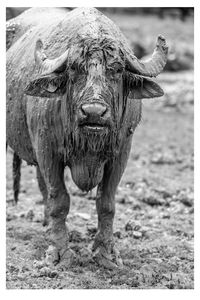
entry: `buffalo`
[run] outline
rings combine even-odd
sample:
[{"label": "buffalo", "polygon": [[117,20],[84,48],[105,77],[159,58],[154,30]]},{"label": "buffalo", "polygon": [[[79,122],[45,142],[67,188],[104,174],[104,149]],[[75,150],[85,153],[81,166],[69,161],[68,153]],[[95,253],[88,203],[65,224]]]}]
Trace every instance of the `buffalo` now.
[{"label": "buffalo", "polygon": [[159,85],[149,77],[155,77],[162,71],[166,63],[168,49],[164,37],[158,36],[156,47],[149,61],[141,61],[135,55],[117,26],[109,19],[96,9],[92,8],[78,8],[69,12],[61,8],[32,8],[7,23],[7,39],[8,43],[7,58],[7,130],[6,141],[20,159],[24,160],[29,164],[37,166],[38,179],[45,199],[45,223],[49,225],[48,229],[50,243],[47,252],[47,256],[52,258],[51,263],[69,267],[73,260],[74,254],[69,245],[69,236],[66,224],[66,219],[70,206],[70,198],[64,180],[64,170],[66,166],[70,168],[73,181],[82,191],[89,191],[97,186],[96,205],[98,217],[98,230],[94,240],[93,250],[93,257],[97,263],[111,269],[123,266],[122,260],[113,239],[113,223],[115,211],[115,193],[127,163],[134,131],[140,121],[142,105],[141,99],[159,97],[164,94]]}]

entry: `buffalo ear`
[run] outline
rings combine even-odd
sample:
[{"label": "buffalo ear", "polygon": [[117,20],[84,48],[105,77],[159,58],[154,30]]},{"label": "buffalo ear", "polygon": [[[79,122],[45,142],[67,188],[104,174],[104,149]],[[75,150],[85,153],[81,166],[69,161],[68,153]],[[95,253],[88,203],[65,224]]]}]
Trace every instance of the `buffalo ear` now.
[{"label": "buffalo ear", "polygon": [[135,80],[131,83],[129,91],[129,95],[128,97],[132,99],[136,99],[151,98],[160,97],[164,95],[164,91],[162,89],[158,84],[151,80],[143,77],[142,76],[141,80]]},{"label": "buffalo ear", "polygon": [[64,94],[65,90],[66,82],[66,78],[52,74],[44,76],[43,76],[33,80],[28,84],[24,90],[24,93],[27,95],[39,97],[47,97],[49,98]]}]

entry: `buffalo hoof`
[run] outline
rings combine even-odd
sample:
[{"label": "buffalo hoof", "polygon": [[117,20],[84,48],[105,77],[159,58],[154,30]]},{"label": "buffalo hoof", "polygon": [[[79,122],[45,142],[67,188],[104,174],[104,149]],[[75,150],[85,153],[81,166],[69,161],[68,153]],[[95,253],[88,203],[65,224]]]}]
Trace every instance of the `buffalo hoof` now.
[{"label": "buffalo hoof", "polygon": [[60,258],[59,257],[59,253],[56,247],[55,247],[51,245],[50,245],[47,250],[46,253],[45,261],[47,265],[52,266],[50,265],[55,265],[59,262]]},{"label": "buffalo hoof", "polygon": [[110,254],[103,246],[100,246],[94,251],[93,258],[95,262],[99,265],[111,270],[118,269],[122,269],[123,267],[123,263],[121,258],[119,252],[115,246],[114,245],[111,252],[110,250]]},{"label": "buffalo hoof", "polygon": [[72,264],[74,259],[75,254],[73,250],[68,247],[68,248],[63,251],[58,251],[56,247],[50,245],[46,252],[45,263],[49,266],[56,266],[57,269],[62,270],[68,269]]},{"label": "buffalo hoof", "polygon": [[61,252],[60,255],[60,260],[56,267],[60,271],[64,271],[68,269],[72,264],[74,260],[75,256],[75,252],[72,249],[68,248],[67,248],[61,256]]}]

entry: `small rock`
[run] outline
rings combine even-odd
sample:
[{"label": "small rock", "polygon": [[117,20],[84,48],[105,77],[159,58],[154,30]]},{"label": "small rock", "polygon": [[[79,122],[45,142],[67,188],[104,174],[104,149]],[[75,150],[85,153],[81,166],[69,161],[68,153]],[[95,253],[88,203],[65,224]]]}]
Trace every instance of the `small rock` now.
[{"label": "small rock", "polygon": [[167,152],[163,153],[159,152],[155,153],[154,153],[151,159],[151,163],[156,164],[173,164],[175,163],[175,159],[173,155]]},{"label": "small rock", "polygon": [[114,237],[120,238],[119,239],[123,236],[122,235],[120,231],[116,231],[115,233],[114,231],[114,235],[113,233]]},{"label": "small rock", "polygon": [[6,221],[9,221],[7,222],[17,219],[17,216],[16,215],[12,215],[8,213],[6,216]]},{"label": "small rock", "polygon": [[95,235],[97,232],[97,227],[91,224],[87,224],[87,230],[89,235]]},{"label": "small rock", "polygon": [[83,241],[84,237],[83,239],[82,233],[76,230],[72,230],[69,234],[69,241],[72,242],[79,242]]},{"label": "small rock", "polygon": [[45,266],[44,268],[43,266],[43,268],[39,270],[39,277],[44,276],[51,278],[53,278],[58,277],[59,273],[57,270],[53,270],[50,268]]},{"label": "small rock", "polygon": [[89,220],[91,218],[89,214],[85,213],[75,213],[74,215],[79,217],[85,220]]},{"label": "small rock", "polygon": [[42,276],[48,276],[50,274],[51,270],[49,267],[44,267],[42,268],[41,268],[39,273],[41,277]]},{"label": "small rock", "polygon": [[138,239],[142,237],[142,233],[139,231],[133,231],[132,234],[134,238]]},{"label": "small rock", "polygon": [[57,270],[52,270],[51,272],[50,270],[49,277],[53,278],[58,277],[59,273]]},{"label": "small rock", "polygon": [[161,194],[164,199],[167,199],[172,197],[172,193],[171,192],[166,190],[164,187],[160,186],[155,188],[154,187],[154,191],[160,194]]},{"label": "small rock", "polygon": [[126,187],[130,189],[131,189],[135,186],[135,182],[130,181],[132,182],[129,181],[127,182],[126,183]]},{"label": "small rock", "polygon": [[47,250],[46,252],[45,263],[46,261],[47,265],[51,265],[54,264],[59,261],[59,257],[57,249],[54,246],[50,245]]},{"label": "small rock", "polygon": [[140,271],[140,272],[145,274],[147,276],[151,276],[153,272],[152,265],[146,264],[145,264],[141,266]]},{"label": "small rock", "polygon": [[133,229],[132,223],[129,221],[125,226],[125,231],[132,231]]},{"label": "small rock", "polygon": [[146,182],[141,181],[143,182],[138,182],[134,187],[134,194],[136,198],[141,197],[144,195],[147,188],[147,186]]},{"label": "small rock", "polygon": [[193,206],[194,201],[194,197],[193,193],[186,191],[181,191],[179,195],[178,196],[179,200],[185,205],[190,207]]},{"label": "small rock", "polygon": [[135,198],[127,194],[122,195],[118,194],[120,195],[116,195],[116,202],[123,204],[130,204],[134,203],[135,199]]},{"label": "small rock", "polygon": [[136,231],[139,231],[141,228],[141,226],[139,222],[130,220],[126,223],[125,228],[125,230],[128,231],[134,231],[132,230]]},{"label": "small rock", "polygon": [[162,218],[165,219],[170,219],[171,215],[168,213],[163,213]]},{"label": "small rock", "polygon": [[125,214],[132,214],[133,213],[133,209],[129,208],[127,208],[125,212]]},{"label": "small rock", "polygon": [[21,218],[25,218],[26,214],[25,212],[21,213],[20,213],[19,217]]},{"label": "small rock", "polygon": [[34,217],[33,221],[37,223],[42,223],[44,221],[44,217],[43,213],[39,213],[38,215]]},{"label": "small rock", "polygon": [[16,249],[16,246],[12,246],[11,249],[12,251]]},{"label": "small rock", "polygon": [[135,204],[133,207],[134,212],[136,210],[141,210],[141,206],[139,204]]},{"label": "small rock", "polygon": [[23,274],[18,274],[17,279],[20,280],[24,280],[25,279],[27,275]]},{"label": "small rock", "polygon": [[119,203],[124,204],[126,203],[126,197],[125,196],[117,195],[116,194],[115,201]]},{"label": "small rock", "polygon": [[30,271],[29,267],[27,266],[22,266],[21,271],[21,272],[25,273],[24,272]]},{"label": "small rock", "polygon": [[141,227],[140,225],[136,225],[134,228],[135,231],[138,231],[142,228]]},{"label": "small rock", "polygon": [[139,199],[141,201],[151,206],[162,205],[166,204],[165,203],[165,201],[160,197],[155,194],[156,195],[152,194],[147,194],[145,195]]},{"label": "small rock", "polygon": [[32,209],[30,209],[26,215],[26,219],[32,221],[34,217],[34,213]]},{"label": "small rock", "polygon": [[172,200],[175,201],[179,201],[185,205],[189,207],[193,207],[194,203],[194,196],[193,192],[189,189],[184,189],[186,190],[177,191],[177,192],[174,196],[173,194]]},{"label": "small rock", "polygon": [[91,251],[90,253],[89,249],[84,247],[85,248],[81,248],[79,251],[79,252],[82,258],[83,257],[87,257],[91,256]]},{"label": "small rock", "polygon": [[45,266],[45,262],[43,261],[36,261],[36,259],[33,263],[33,267],[38,268],[36,269],[40,269],[44,267]]},{"label": "small rock", "polygon": [[14,273],[18,273],[20,271],[18,266],[12,264],[8,264],[7,266],[7,270],[8,268],[9,272]]},{"label": "small rock", "polygon": [[188,213],[193,214],[194,212],[194,207],[193,207],[189,209]]}]

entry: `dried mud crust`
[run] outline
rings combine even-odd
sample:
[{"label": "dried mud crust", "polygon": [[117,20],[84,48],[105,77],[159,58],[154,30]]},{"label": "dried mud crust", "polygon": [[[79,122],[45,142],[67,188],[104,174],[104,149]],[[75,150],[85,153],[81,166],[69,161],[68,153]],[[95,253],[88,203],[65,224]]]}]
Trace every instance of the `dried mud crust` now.
[{"label": "dried mud crust", "polygon": [[[143,119],[136,131],[128,164],[116,194],[116,213],[114,227],[114,233],[115,243],[120,252],[124,265],[122,269],[109,270],[98,266],[92,255],[92,247],[96,231],[97,219],[94,196],[96,191],[85,195],[73,184],[70,178],[70,174],[66,170],[66,183],[69,187],[71,198],[71,207],[67,222],[70,232],[70,247],[74,254],[73,262],[70,267],[64,270],[44,264],[45,253],[50,245],[42,223],[43,219],[43,207],[36,179],[36,171],[34,167],[27,166],[23,162],[22,171],[21,191],[18,206],[14,208],[13,203],[11,167],[12,163],[12,153],[9,149],[7,156],[7,258],[6,281],[7,289],[50,289],[77,289],[81,288],[88,289],[134,289],[155,288],[172,289],[190,289],[194,288],[193,238],[193,103],[181,97],[178,108],[170,103],[156,104],[153,100],[144,101]],[[171,90],[171,74],[163,74],[161,79],[165,85],[167,95],[172,99]],[[192,89],[191,80],[191,73],[180,74],[175,77],[180,79],[175,84],[184,79],[188,85],[188,91]]]}]

